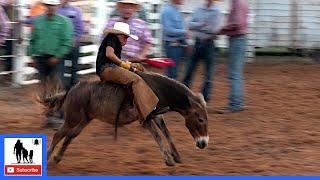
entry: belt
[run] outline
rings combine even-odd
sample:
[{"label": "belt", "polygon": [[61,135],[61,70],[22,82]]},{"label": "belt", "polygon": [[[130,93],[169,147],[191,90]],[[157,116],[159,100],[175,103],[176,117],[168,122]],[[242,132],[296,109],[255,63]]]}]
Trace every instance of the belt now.
[{"label": "belt", "polygon": [[49,58],[54,57],[54,55],[48,54],[42,54],[36,57],[45,58]]},{"label": "belt", "polygon": [[173,47],[182,46],[186,46],[186,44],[185,40],[178,40],[174,41],[164,41],[164,42],[169,44],[169,45]]},{"label": "belt", "polygon": [[196,41],[199,42],[204,43],[208,43],[213,42],[213,39],[204,39],[196,38]]}]

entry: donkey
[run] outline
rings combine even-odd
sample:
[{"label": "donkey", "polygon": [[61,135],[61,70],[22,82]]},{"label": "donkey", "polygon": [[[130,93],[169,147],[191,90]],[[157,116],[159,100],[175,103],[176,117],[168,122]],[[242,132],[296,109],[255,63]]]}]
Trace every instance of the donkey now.
[{"label": "donkey", "polygon": [[[130,88],[121,86],[116,84],[100,82],[90,82],[86,81],[80,82],[67,92],[63,92],[57,93],[49,97],[43,97],[38,100],[49,109],[58,109],[63,108],[65,115],[65,122],[55,134],[47,154],[48,160],[57,144],[65,137],[63,144],[57,155],[53,158],[57,164],[61,161],[63,155],[71,141],[80,134],[83,129],[90,123],[92,119],[97,119],[110,124],[122,126],[131,123],[140,119],[138,111],[133,102],[132,94]],[[196,95],[184,85],[172,79],[166,77],[159,74],[151,73],[138,72],[138,75],[143,78],[159,98],[159,101],[155,111],[149,115],[143,126],[148,129],[159,146],[161,154],[167,166],[173,166],[177,163],[181,163],[181,158],[172,140],[163,118],[162,114],[170,111],[174,111],[180,113],[184,117],[186,126],[194,139],[198,148],[203,149],[208,145],[209,139],[207,130],[208,124],[206,107],[206,103],[201,95]],[[162,139],[158,131],[158,128],[163,133],[169,145],[169,151],[164,148]]]}]

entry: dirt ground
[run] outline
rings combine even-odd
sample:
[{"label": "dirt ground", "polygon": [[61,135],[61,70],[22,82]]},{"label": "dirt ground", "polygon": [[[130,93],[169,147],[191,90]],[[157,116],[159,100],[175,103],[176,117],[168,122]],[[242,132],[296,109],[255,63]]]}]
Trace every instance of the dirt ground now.
[{"label": "dirt ground", "polygon": [[[137,122],[119,129],[118,141],[113,140],[113,126],[95,120],[71,143],[62,161],[57,166],[51,159],[48,163],[48,175],[320,175],[320,65],[309,63],[287,63],[264,60],[266,61],[247,64],[245,70],[245,97],[247,110],[240,113],[221,115],[212,113],[214,109],[227,105],[228,89],[227,66],[223,64],[217,65],[215,73],[214,90],[212,94],[213,99],[208,105],[210,142],[209,147],[203,150],[196,149],[195,143],[184,125],[184,121],[181,116],[175,113],[170,113],[165,116],[166,122],[182,158],[183,163],[172,167],[166,167],[161,157],[158,147],[148,131],[140,128]],[[39,128],[42,122],[41,107],[33,102],[34,85],[21,88],[0,88],[0,133],[46,133],[50,143],[54,130]],[[193,90],[198,91],[200,86],[202,74],[200,69],[195,78]],[[269,58],[273,60],[280,57]]]}]

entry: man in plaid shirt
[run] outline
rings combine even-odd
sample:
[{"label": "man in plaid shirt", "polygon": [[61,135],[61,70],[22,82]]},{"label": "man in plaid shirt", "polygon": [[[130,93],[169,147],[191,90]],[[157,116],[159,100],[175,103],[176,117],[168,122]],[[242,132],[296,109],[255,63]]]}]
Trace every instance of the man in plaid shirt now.
[{"label": "man in plaid shirt", "polygon": [[107,27],[105,28],[112,28],[116,22],[123,22],[129,24],[131,32],[131,34],[133,34],[139,37],[139,41],[133,41],[135,40],[129,38],[127,44],[123,47],[122,54],[122,59],[138,61],[145,59],[147,55],[150,48],[151,48],[152,40],[151,32],[149,28],[147,23],[141,19],[137,18],[134,16],[137,11],[139,8],[139,3],[135,0],[122,0],[117,2],[117,7],[121,15],[121,17],[114,17],[109,19],[107,23]]}]

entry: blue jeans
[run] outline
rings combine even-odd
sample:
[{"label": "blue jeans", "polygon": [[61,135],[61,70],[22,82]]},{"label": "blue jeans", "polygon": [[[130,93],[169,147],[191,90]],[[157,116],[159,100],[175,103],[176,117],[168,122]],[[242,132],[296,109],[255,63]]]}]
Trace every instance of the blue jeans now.
[{"label": "blue jeans", "polygon": [[204,79],[202,87],[202,93],[206,101],[210,101],[210,91],[212,87],[212,76],[214,69],[215,46],[213,41],[209,42],[204,42],[196,41],[194,48],[194,51],[187,69],[183,82],[186,86],[190,87],[194,71],[200,59],[204,59],[206,73]]},{"label": "blue jeans", "polygon": [[74,46],[76,47],[73,47],[71,51],[66,57],[66,59],[67,59],[71,60],[72,64],[71,69],[71,77],[69,82],[65,85],[67,86],[66,88],[68,89],[72,88],[76,83],[77,85],[78,79],[78,74],[77,76],[78,66],[79,53],[79,49],[80,47],[78,46]]},{"label": "blue jeans", "polygon": [[183,55],[183,47],[179,45],[177,46],[173,46],[169,43],[171,42],[164,42],[164,46],[165,52],[167,57],[172,59],[175,62],[176,66],[174,67],[168,67],[167,70],[167,76],[174,79],[177,79],[178,75],[178,70],[181,60],[181,59]]},{"label": "blue jeans", "polygon": [[238,109],[243,108],[244,103],[243,90],[243,72],[247,43],[247,39],[245,35],[242,36],[232,37],[229,38],[229,70],[230,90],[231,88],[229,99],[229,108],[232,109]]}]

